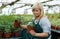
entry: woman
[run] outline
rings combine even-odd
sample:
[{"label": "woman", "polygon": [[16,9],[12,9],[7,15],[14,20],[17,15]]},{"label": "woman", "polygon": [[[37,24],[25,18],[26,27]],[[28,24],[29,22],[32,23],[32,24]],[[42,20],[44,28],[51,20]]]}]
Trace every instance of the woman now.
[{"label": "woman", "polygon": [[[51,25],[48,19],[44,14],[43,8],[41,4],[42,3],[37,3],[33,5],[32,10],[34,16],[34,20],[33,18],[32,21],[28,23],[28,25],[24,25],[20,26],[25,29],[21,32],[22,39],[51,39],[51,30],[50,32],[51,28]],[[31,27],[32,26],[33,26],[33,30]],[[30,27],[29,27],[27,26],[31,26]],[[28,31],[28,32],[27,33],[27,31]]]}]

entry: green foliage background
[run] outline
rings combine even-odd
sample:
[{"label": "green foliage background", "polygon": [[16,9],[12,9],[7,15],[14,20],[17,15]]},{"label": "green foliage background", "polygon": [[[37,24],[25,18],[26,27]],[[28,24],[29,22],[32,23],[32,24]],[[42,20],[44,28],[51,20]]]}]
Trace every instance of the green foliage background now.
[{"label": "green foliage background", "polygon": [[[14,30],[13,29],[14,27],[13,24],[15,19],[19,20],[20,22],[21,20],[21,24],[24,25],[28,24],[29,21],[30,23],[31,19],[32,21],[33,15],[27,15],[23,14],[25,15],[4,15],[0,16],[0,27],[5,27],[5,31],[7,32],[12,31],[10,29]],[[55,25],[60,27],[60,13],[58,14],[46,14],[52,25]],[[10,27],[7,27],[8,26]],[[9,28],[9,29],[8,30],[8,28]],[[0,29],[0,31],[1,31],[1,30]],[[3,30],[3,32],[4,32],[4,31]]]}]

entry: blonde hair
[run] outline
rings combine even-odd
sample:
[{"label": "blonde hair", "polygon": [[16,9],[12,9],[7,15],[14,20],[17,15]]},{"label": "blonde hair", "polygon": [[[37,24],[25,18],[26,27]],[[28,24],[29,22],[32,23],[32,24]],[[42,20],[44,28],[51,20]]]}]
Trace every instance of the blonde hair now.
[{"label": "blonde hair", "polygon": [[42,6],[41,3],[37,3],[32,6],[32,10],[36,8],[36,7],[39,8],[40,12],[40,16],[36,19],[39,19],[43,17],[44,15],[44,11]]}]

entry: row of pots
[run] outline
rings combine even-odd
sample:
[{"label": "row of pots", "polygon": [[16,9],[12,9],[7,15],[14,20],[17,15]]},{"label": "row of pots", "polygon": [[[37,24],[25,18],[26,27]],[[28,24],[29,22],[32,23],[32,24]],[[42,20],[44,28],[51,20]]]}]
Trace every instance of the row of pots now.
[{"label": "row of pots", "polygon": [[0,32],[0,38],[4,38],[2,37],[7,38],[14,37],[18,37],[18,32],[10,33],[7,32],[7,33]]},{"label": "row of pots", "polygon": [[60,31],[60,26],[52,25],[51,27],[52,29]]}]

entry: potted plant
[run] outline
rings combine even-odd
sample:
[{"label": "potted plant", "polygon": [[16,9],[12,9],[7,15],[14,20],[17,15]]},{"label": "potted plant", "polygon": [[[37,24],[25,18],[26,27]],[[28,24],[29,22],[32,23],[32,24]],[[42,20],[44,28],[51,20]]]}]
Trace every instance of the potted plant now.
[{"label": "potted plant", "polygon": [[0,27],[0,38],[3,36],[4,28],[1,24]]},{"label": "potted plant", "polygon": [[12,29],[12,36],[18,37],[18,34],[21,29],[20,30],[20,25],[22,21],[21,20],[21,16],[20,16],[14,20],[13,25],[14,27]]},{"label": "potted plant", "polygon": [[11,37],[14,37],[14,27],[12,23],[11,28]]},{"label": "potted plant", "polygon": [[57,29],[56,30],[60,31],[60,20],[59,22],[60,19],[58,19],[56,23],[57,27]]},{"label": "potted plant", "polygon": [[56,30],[60,31],[60,25],[58,25],[56,29]]},{"label": "potted plant", "polygon": [[52,30],[53,29],[56,29],[57,26],[55,25],[51,25]]},{"label": "potted plant", "polygon": [[7,25],[6,24],[5,28],[4,32],[5,30],[4,34],[4,37],[8,38],[11,37],[11,26]]},{"label": "potted plant", "polygon": [[20,28],[14,28],[14,33],[15,37],[18,37],[19,36],[18,32],[19,34]]}]

